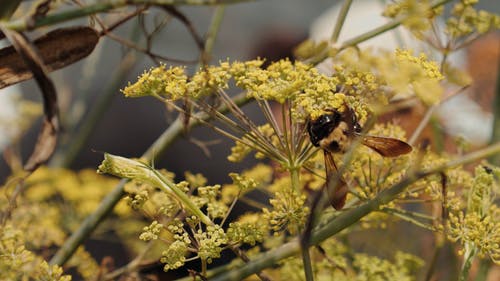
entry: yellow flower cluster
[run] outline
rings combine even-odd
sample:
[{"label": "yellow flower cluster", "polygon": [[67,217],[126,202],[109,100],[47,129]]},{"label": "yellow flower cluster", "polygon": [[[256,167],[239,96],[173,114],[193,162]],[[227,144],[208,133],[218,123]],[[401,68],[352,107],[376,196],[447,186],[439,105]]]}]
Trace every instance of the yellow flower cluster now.
[{"label": "yellow flower cluster", "polygon": [[444,78],[439,70],[439,66],[434,62],[427,59],[426,55],[422,53],[419,57],[413,56],[410,51],[404,50],[396,50],[396,56],[400,74],[398,80],[390,79],[392,85],[398,85],[398,88],[405,92],[409,89],[413,90],[416,96],[420,98],[424,103],[430,105],[439,102],[442,94],[443,90],[439,82]]},{"label": "yellow flower cluster", "polygon": [[493,172],[489,170],[489,168],[481,166],[477,166],[475,170],[475,174],[473,183],[468,195],[467,210],[468,212],[472,212],[477,214],[480,216],[486,215],[490,209],[494,199],[493,195],[495,183]]},{"label": "yellow flower cluster", "polygon": [[500,16],[483,10],[479,10],[474,9],[474,5],[477,4],[478,0],[462,0],[455,4],[452,10],[452,16],[447,20],[446,27],[446,32],[454,38],[457,38],[469,35],[475,33],[482,34],[492,30],[500,28]]},{"label": "yellow flower cluster", "polygon": [[186,91],[187,77],[184,72],[184,68],[180,67],[172,67],[167,69],[165,65],[154,68],[152,68],[141,75],[136,83],[130,84],[122,91],[126,97],[160,96],[166,94],[170,95],[173,98],[179,98],[184,96]]},{"label": "yellow flower cluster", "polygon": [[198,243],[198,254],[201,259],[211,263],[214,258],[219,258],[224,246],[228,241],[227,236],[223,229],[218,225],[212,226],[207,226],[207,230],[204,232],[200,230],[194,234],[194,236]]},{"label": "yellow flower cluster", "polygon": [[[358,184],[354,187],[358,197],[363,200],[373,199],[379,193],[400,180],[405,176],[409,166],[411,165],[411,155],[396,157],[398,158],[387,158],[381,157],[378,153],[367,147],[362,146],[355,152],[353,160],[348,168],[349,172],[345,176],[351,178]],[[402,128],[394,124],[377,124],[369,131],[369,135],[394,138],[402,140],[406,140],[405,132]]]},{"label": "yellow flower cluster", "polygon": [[209,217],[213,219],[218,218],[224,218],[226,215],[228,210],[228,206],[219,200],[221,193],[221,185],[214,185],[212,186],[206,186],[198,188],[198,200],[197,206],[201,207],[206,205]]},{"label": "yellow flower cluster", "polygon": [[63,169],[49,169],[45,167],[41,167],[32,175],[27,179],[26,183],[29,187],[26,191],[25,195],[27,200],[39,202],[47,201],[54,197],[61,196],[75,207],[79,215],[84,216],[90,214],[96,207],[100,201],[118,181],[117,180],[97,175],[93,170],[83,170],[77,173]]},{"label": "yellow flower cluster", "polygon": [[71,276],[63,274],[62,268],[56,265],[50,266],[45,260],[34,253],[25,248],[25,243],[27,242],[24,238],[24,233],[9,223],[7,223],[0,228],[0,280],[44,280],[67,281],[71,281]]},{"label": "yellow flower cluster", "polygon": [[[10,255],[14,259],[21,258],[25,261],[18,264],[17,268],[8,269],[2,266],[8,266],[4,259],[0,262],[0,280],[25,280],[24,277],[8,277],[8,274],[21,273],[31,277],[30,280],[68,280],[69,276],[56,277],[58,271],[57,267],[47,267],[42,257],[35,254],[49,248],[59,247],[68,236],[84,218],[96,209],[103,197],[111,191],[117,184],[118,180],[97,174],[92,170],[82,170],[77,172],[58,168],[49,168],[42,166],[26,179],[24,192],[17,197],[17,206],[13,209],[7,228],[18,233],[16,237],[18,250],[20,255]],[[137,236],[137,225],[141,224],[138,217],[133,214],[122,200],[114,210],[113,217],[120,216],[120,225],[115,224],[110,220],[103,223],[103,229],[112,230],[123,240],[137,241],[136,244],[127,244],[130,250],[139,243]],[[76,272],[86,280],[95,279],[99,271],[98,262],[81,246],[67,263],[67,268]],[[10,198],[10,186],[0,187],[0,207],[2,214],[9,205],[5,199]],[[24,268],[22,263],[28,262],[32,269]],[[21,245],[29,245],[31,251],[26,251]],[[31,269],[37,272],[36,275],[32,275]],[[43,274],[55,274],[48,277]],[[132,225],[134,231],[129,231]],[[7,256],[0,252],[0,256]],[[0,227],[0,233],[4,229]],[[11,225],[11,221],[16,223]]]},{"label": "yellow flower cluster", "polygon": [[359,270],[356,280],[365,281],[363,280],[377,281],[390,280],[413,281],[416,270],[424,265],[424,261],[416,256],[397,251],[394,257],[394,262],[365,254],[355,254],[353,266]]},{"label": "yellow flower cluster", "polygon": [[257,183],[254,179],[245,177],[245,176],[237,174],[238,173],[230,173],[229,175],[233,181],[233,185],[234,183],[242,192],[246,192],[257,187]]},{"label": "yellow flower cluster", "polygon": [[[362,281],[380,281],[391,280],[414,281],[419,269],[423,267],[424,261],[417,256],[399,251],[396,252],[391,260],[378,257],[362,253],[353,253],[348,247],[337,240],[333,239],[328,239],[332,242],[327,245],[322,245],[323,252],[310,250],[313,261],[312,265],[315,276],[318,280],[326,280],[347,281],[351,280]],[[275,270],[278,272],[271,271],[271,276],[277,276],[277,280],[283,280],[300,281],[303,274],[303,263],[299,257],[293,257],[282,261],[280,269]]]},{"label": "yellow flower cluster", "polygon": [[187,244],[183,241],[176,240],[168,246],[167,250],[163,251],[162,256],[160,259],[160,263],[165,263],[164,270],[165,271],[176,269],[183,266],[186,260],[186,255],[188,252],[188,248]]},{"label": "yellow flower cluster", "polygon": [[337,91],[338,80],[334,77],[329,77],[319,73],[316,69],[311,66],[298,62],[293,63],[288,60],[283,60],[273,63],[266,69],[261,68],[263,60],[253,60],[245,62],[222,62],[217,66],[210,66],[200,70],[194,74],[189,80],[183,67],[167,67],[163,65],[153,68],[141,75],[136,83],[128,85],[122,92],[128,97],[154,96],[163,98],[168,101],[174,101],[184,98],[189,98],[195,100],[215,93],[219,90],[228,88],[229,79],[233,78],[236,86],[246,90],[249,97],[259,100],[272,100],[282,103],[286,101],[292,101],[294,105],[294,111],[298,117],[304,119],[310,115],[317,116],[326,108],[342,108],[345,97],[336,95]]},{"label": "yellow flower cluster", "polygon": [[417,35],[427,30],[431,27],[431,21],[432,17],[436,15],[431,8],[430,2],[427,0],[423,1],[411,0],[400,0],[402,1],[392,2],[387,5],[383,13],[383,15],[387,17],[394,18],[398,17],[403,18],[402,24],[407,28],[413,33]]},{"label": "yellow flower cluster", "polygon": [[[273,172],[271,167],[262,163],[257,165],[250,169],[243,171],[243,173],[239,174],[234,173],[244,181],[240,183],[244,186],[239,186],[239,184],[233,180],[233,184],[227,184],[223,185],[221,195],[221,200],[227,204],[231,204],[237,196],[244,196],[248,192],[258,187],[269,183],[272,179]],[[243,190],[242,187],[246,187]]]},{"label": "yellow flower cluster", "polygon": [[269,199],[272,206],[271,210],[265,208],[262,210],[264,218],[268,221],[270,228],[278,235],[287,230],[292,235],[298,234],[302,229],[305,224],[307,216],[309,212],[309,208],[305,206],[306,196],[293,191],[288,188],[276,193],[273,199]]},{"label": "yellow flower cluster", "polygon": [[[184,228],[184,224],[180,220],[176,218],[169,223],[166,228],[172,235],[174,240],[168,244],[167,249],[162,252],[160,260],[161,263],[165,263],[164,270],[165,271],[176,269],[184,265],[186,260],[186,256],[189,254],[188,249],[192,242],[188,234]],[[151,225],[156,229],[160,224]]]},{"label": "yellow flower cluster", "polygon": [[[233,222],[229,224],[229,228],[227,230],[227,235],[228,239],[231,243],[238,244],[248,244],[252,246],[263,241],[267,230],[264,224],[257,220],[250,222],[246,219],[240,219],[240,221]],[[259,216],[254,216],[257,218]],[[249,217],[248,215],[245,217]]]},{"label": "yellow flower cluster", "polygon": [[398,50],[394,53],[379,51],[375,52],[369,49],[360,51],[351,48],[341,53],[337,59],[339,63],[334,68],[335,72],[334,74],[339,80],[342,86],[341,90],[349,96],[354,96],[359,104],[353,105],[351,101],[351,105],[357,112],[360,119],[367,114],[359,111],[357,108],[368,105],[385,105],[394,95],[399,94],[405,95],[414,94],[427,104],[432,104],[438,102],[443,91],[439,83],[443,78],[436,63],[428,60],[426,56],[422,54],[418,57],[413,56],[410,51],[404,50]]},{"label": "yellow flower cluster", "polygon": [[143,228],[143,232],[140,234],[139,239],[145,241],[155,240],[158,239],[159,236],[158,235],[162,229],[163,227],[164,226],[160,223],[157,222],[159,221],[154,220],[150,225]]},{"label": "yellow flower cluster", "polygon": [[198,187],[206,185],[207,181],[206,177],[201,174],[202,173],[192,174],[191,172],[187,171],[184,173],[185,179],[189,184],[189,186],[194,187]]},{"label": "yellow flower cluster", "polygon": [[470,243],[479,250],[481,254],[490,257],[495,263],[500,264],[500,223],[496,217],[496,219],[490,216],[481,216],[476,213],[469,213],[465,214],[461,211],[456,214],[450,213],[448,224],[448,238],[454,241],[460,241],[462,245]]},{"label": "yellow flower cluster", "polygon": [[494,174],[498,174],[499,170],[497,167],[490,168],[483,166],[476,166],[475,173],[472,184],[468,186],[469,190],[467,194],[467,206],[466,211],[451,209],[448,224],[448,238],[454,241],[459,241],[466,250],[475,251],[471,249],[477,249],[481,255],[490,257],[495,263],[500,264],[500,213],[498,207],[493,203],[499,191]]},{"label": "yellow flower cluster", "polygon": [[243,143],[239,141],[236,141],[234,146],[231,147],[231,151],[230,155],[227,156],[227,160],[231,162],[241,162],[252,150],[250,147]]}]

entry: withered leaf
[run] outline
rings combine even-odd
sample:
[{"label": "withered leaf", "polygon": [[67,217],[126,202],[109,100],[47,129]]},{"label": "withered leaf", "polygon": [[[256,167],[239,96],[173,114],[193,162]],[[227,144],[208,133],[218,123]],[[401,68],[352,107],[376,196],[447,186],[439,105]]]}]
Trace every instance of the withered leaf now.
[{"label": "withered leaf", "polygon": [[35,79],[42,93],[44,106],[44,112],[45,116],[42,128],[39,134],[38,139],[33,152],[25,164],[24,169],[31,172],[35,170],[38,166],[47,161],[54,151],[57,141],[57,136],[59,129],[57,98],[56,90],[50,78],[47,76],[48,72],[36,47],[22,34],[8,29],[2,28],[3,32],[12,44],[19,57],[26,66],[31,72]]},{"label": "withered leaf", "polygon": [[[36,48],[47,71],[50,72],[62,68],[75,62],[85,57],[91,53],[99,40],[98,32],[92,28],[79,26],[79,27],[60,28],[47,33],[34,41],[33,44]],[[31,78],[33,77],[32,72],[21,57],[16,51],[14,47],[10,46],[0,50],[0,89]]]}]

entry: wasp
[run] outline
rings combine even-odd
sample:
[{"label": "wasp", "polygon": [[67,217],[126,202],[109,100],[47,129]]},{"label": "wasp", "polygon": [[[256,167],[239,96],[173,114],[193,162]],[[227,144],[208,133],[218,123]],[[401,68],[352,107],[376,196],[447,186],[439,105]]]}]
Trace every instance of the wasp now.
[{"label": "wasp", "polygon": [[393,138],[365,135],[361,134],[362,130],[357,117],[353,109],[348,107],[342,112],[335,110],[326,110],[326,113],[313,120],[307,121],[307,130],[312,144],[322,149],[324,153],[324,157],[326,173],[326,186],[331,205],[338,210],[344,206],[348,190],[347,185],[339,174],[337,184],[332,183],[332,175],[338,172],[333,156],[334,153],[345,153],[356,138],[361,138],[361,143],[385,157],[395,157],[406,154],[412,151],[412,147],[404,141]]}]

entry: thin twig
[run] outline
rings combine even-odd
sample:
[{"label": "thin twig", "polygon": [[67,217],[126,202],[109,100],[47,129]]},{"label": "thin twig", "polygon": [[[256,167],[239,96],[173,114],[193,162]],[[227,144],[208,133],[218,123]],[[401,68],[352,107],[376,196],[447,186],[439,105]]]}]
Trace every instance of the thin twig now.
[{"label": "thin twig", "polygon": [[[388,23],[350,39],[345,41],[339,46],[339,50],[343,50],[350,47],[355,46],[359,44],[377,36],[387,31],[397,28],[403,21],[408,18],[399,18],[392,21]],[[327,58],[329,54],[328,52],[323,52],[315,57],[310,59],[308,62],[312,64],[317,64],[321,62]],[[440,0],[431,6],[432,10],[433,9],[443,5],[451,1],[452,0]]]},{"label": "thin twig", "polygon": [[352,3],[352,0],[345,0],[337,17],[337,19],[331,38],[331,43],[335,44],[337,41],[339,37],[342,28],[349,10]]},{"label": "thin twig", "polygon": [[51,14],[34,21],[29,18],[23,18],[5,23],[5,27],[17,31],[25,31],[40,27],[64,22],[94,14],[101,13],[127,6],[142,5],[160,6],[169,5],[181,5],[204,6],[213,6],[225,4],[233,4],[251,1],[249,0],[108,0],[106,1],[98,1],[81,8],[71,9]]}]

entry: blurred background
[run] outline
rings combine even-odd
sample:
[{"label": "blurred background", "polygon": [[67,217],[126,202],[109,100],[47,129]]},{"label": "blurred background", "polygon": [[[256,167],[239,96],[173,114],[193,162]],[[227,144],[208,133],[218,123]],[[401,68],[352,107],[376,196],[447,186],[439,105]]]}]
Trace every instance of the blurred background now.
[{"label": "blurred background", "polygon": [[[140,157],[175,119],[177,113],[167,111],[163,104],[152,98],[130,99],[123,96],[120,91],[130,82],[134,82],[143,71],[155,66],[155,62],[143,54],[128,50],[123,45],[106,37],[102,37],[91,55],[78,63],[51,73],[58,91],[63,129],[59,147],[51,163],[55,166],[65,162],[71,169],[96,168],[103,159],[102,151],[129,157]],[[216,41],[211,63],[215,64],[220,60],[245,60],[261,57],[271,61],[286,57],[292,57],[292,49],[308,37],[318,40],[329,37],[341,1],[321,0],[312,1],[292,0],[284,1],[268,0],[244,3],[227,6],[223,22]],[[448,126],[454,131],[462,130],[472,143],[480,146],[488,141],[492,120],[490,110],[494,95],[499,63],[500,37],[498,32],[476,42],[452,59],[455,65],[465,65],[476,82],[465,95],[465,104],[457,103],[442,114],[452,118],[443,120],[444,127],[449,120],[459,120]],[[231,163],[226,160],[233,142],[216,134],[209,128],[197,127],[190,132],[189,136],[178,139],[161,155],[155,159],[155,166],[174,172],[181,180],[185,171],[205,174],[210,184],[230,182],[228,173],[241,170],[256,162],[250,157],[242,163]],[[167,57],[180,60],[197,61],[200,52],[185,26],[175,19],[171,19],[159,33],[154,36],[152,51]],[[12,101],[19,95],[40,103],[38,88],[33,81],[27,81],[14,86],[0,90],[0,150],[4,150],[11,141],[11,137],[19,134],[11,120],[19,117]],[[355,1],[339,40],[346,40],[371,29],[389,20],[379,16],[383,0]],[[104,98],[108,105],[73,159],[64,159],[65,152],[78,140],[83,129],[77,120],[85,120],[87,115]],[[180,11],[190,20],[197,32],[203,36],[207,30],[214,7],[179,7]],[[31,154],[40,126],[40,119],[22,137],[20,148],[25,159]],[[144,45],[144,37],[135,35],[138,22],[135,18],[113,32],[124,38],[136,38],[137,43]],[[365,42],[362,46],[372,46],[393,49],[398,46],[395,40],[381,38]],[[146,24],[150,29],[166,15],[164,11],[152,8],[146,18]],[[244,109],[257,124],[265,121],[256,106],[248,105]],[[480,8],[500,13],[500,6],[497,0],[481,1]],[[0,161],[0,180],[4,182],[10,171],[3,157]],[[407,236],[402,235],[391,238],[392,243],[408,243]],[[461,126],[466,123],[460,117],[465,115],[474,130],[469,132]],[[207,141],[209,155],[194,142]],[[81,20],[64,25],[87,25],[88,21]],[[101,18],[112,22],[117,15],[110,14]],[[362,242],[363,237],[351,237],[369,248],[375,247]],[[389,231],[384,230],[374,235],[387,236]],[[47,32],[54,27],[40,29],[38,34]],[[193,72],[195,64],[190,62],[188,69]],[[409,41],[407,47],[420,50]],[[164,61],[168,65],[178,65],[171,61]],[[464,114],[466,106],[472,115]]]}]

